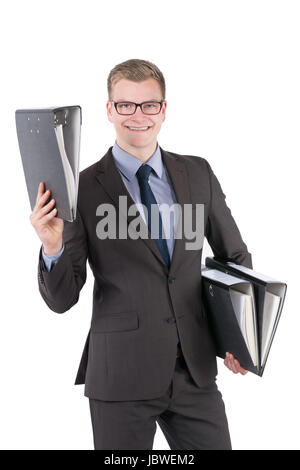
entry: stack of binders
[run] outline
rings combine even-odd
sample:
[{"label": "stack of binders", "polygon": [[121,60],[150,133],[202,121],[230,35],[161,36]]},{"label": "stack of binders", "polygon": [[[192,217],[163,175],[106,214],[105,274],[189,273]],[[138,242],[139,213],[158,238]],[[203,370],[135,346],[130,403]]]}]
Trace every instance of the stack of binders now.
[{"label": "stack of binders", "polygon": [[256,272],[249,268],[229,262],[225,262],[212,257],[207,257],[205,261],[206,266],[202,266],[202,286],[204,306],[215,342],[217,355],[224,359],[227,351],[233,354],[243,368],[260,376],[263,374],[270,350],[278,324],[285,299],[287,287],[285,283]]},{"label": "stack of binders", "polygon": [[22,109],[16,110],[15,115],[17,133],[24,173],[31,207],[33,211],[37,195],[39,183],[44,182],[44,190],[50,189],[51,195],[55,200],[55,206],[57,210],[56,216],[68,221],[73,222],[76,218],[76,214],[79,178],[80,135],[82,120],[81,109],[80,105],[35,109]]}]

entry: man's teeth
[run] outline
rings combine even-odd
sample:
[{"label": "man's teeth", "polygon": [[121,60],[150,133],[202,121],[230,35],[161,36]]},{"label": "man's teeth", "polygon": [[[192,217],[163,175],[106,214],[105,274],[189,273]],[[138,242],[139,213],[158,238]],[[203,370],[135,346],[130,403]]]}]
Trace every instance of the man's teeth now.
[{"label": "man's teeth", "polygon": [[137,130],[147,130],[149,126],[140,128],[136,127],[132,127],[128,126],[130,128],[128,129]]}]

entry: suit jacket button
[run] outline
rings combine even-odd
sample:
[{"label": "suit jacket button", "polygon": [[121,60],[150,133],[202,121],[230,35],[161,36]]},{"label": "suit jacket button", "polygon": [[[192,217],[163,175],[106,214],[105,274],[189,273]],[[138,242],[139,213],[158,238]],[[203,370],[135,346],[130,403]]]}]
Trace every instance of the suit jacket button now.
[{"label": "suit jacket button", "polygon": [[175,323],[176,321],[177,320],[173,317],[169,317],[166,321],[169,323]]},{"label": "suit jacket button", "polygon": [[170,283],[174,283],[173,282],[176,278],[172,276],[169,276],[168,278],[168,282]]}]

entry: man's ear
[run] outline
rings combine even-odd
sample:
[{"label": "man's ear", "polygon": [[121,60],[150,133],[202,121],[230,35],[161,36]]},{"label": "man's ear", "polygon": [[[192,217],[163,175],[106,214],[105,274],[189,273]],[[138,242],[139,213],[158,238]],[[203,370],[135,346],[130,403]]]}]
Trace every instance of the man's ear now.
[{"label": "man's ear", "polygon": [[107,114],[108,118],[110,122],[114,122],[112,120],[112,105],[111,101],[108,100],[106,104]]},{"label": "man's ear", "polygon": [[163,103],[162,107],[162,111],[163,119],[162,121],[164,121],[166,116],[166,111],[167,103],[166,99]]}]

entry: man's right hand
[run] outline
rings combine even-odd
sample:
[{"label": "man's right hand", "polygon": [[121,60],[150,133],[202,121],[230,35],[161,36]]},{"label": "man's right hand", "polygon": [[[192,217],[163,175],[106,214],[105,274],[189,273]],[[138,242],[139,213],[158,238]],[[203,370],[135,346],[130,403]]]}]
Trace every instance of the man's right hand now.
[{"label": "man's right hand", "polygon": [[45,255],[52,255],[56,254],[61,250],[63,242],[62,237],[64,222],[62,218],[55,217],[57,210],[54,206],[56,201],[52,199],[46,204],[45,204],[51,193],[50,189],[44,192],[44,183],[40,182],[37,195],[35,207],[30,215],[30,221],[42,243]]}]

